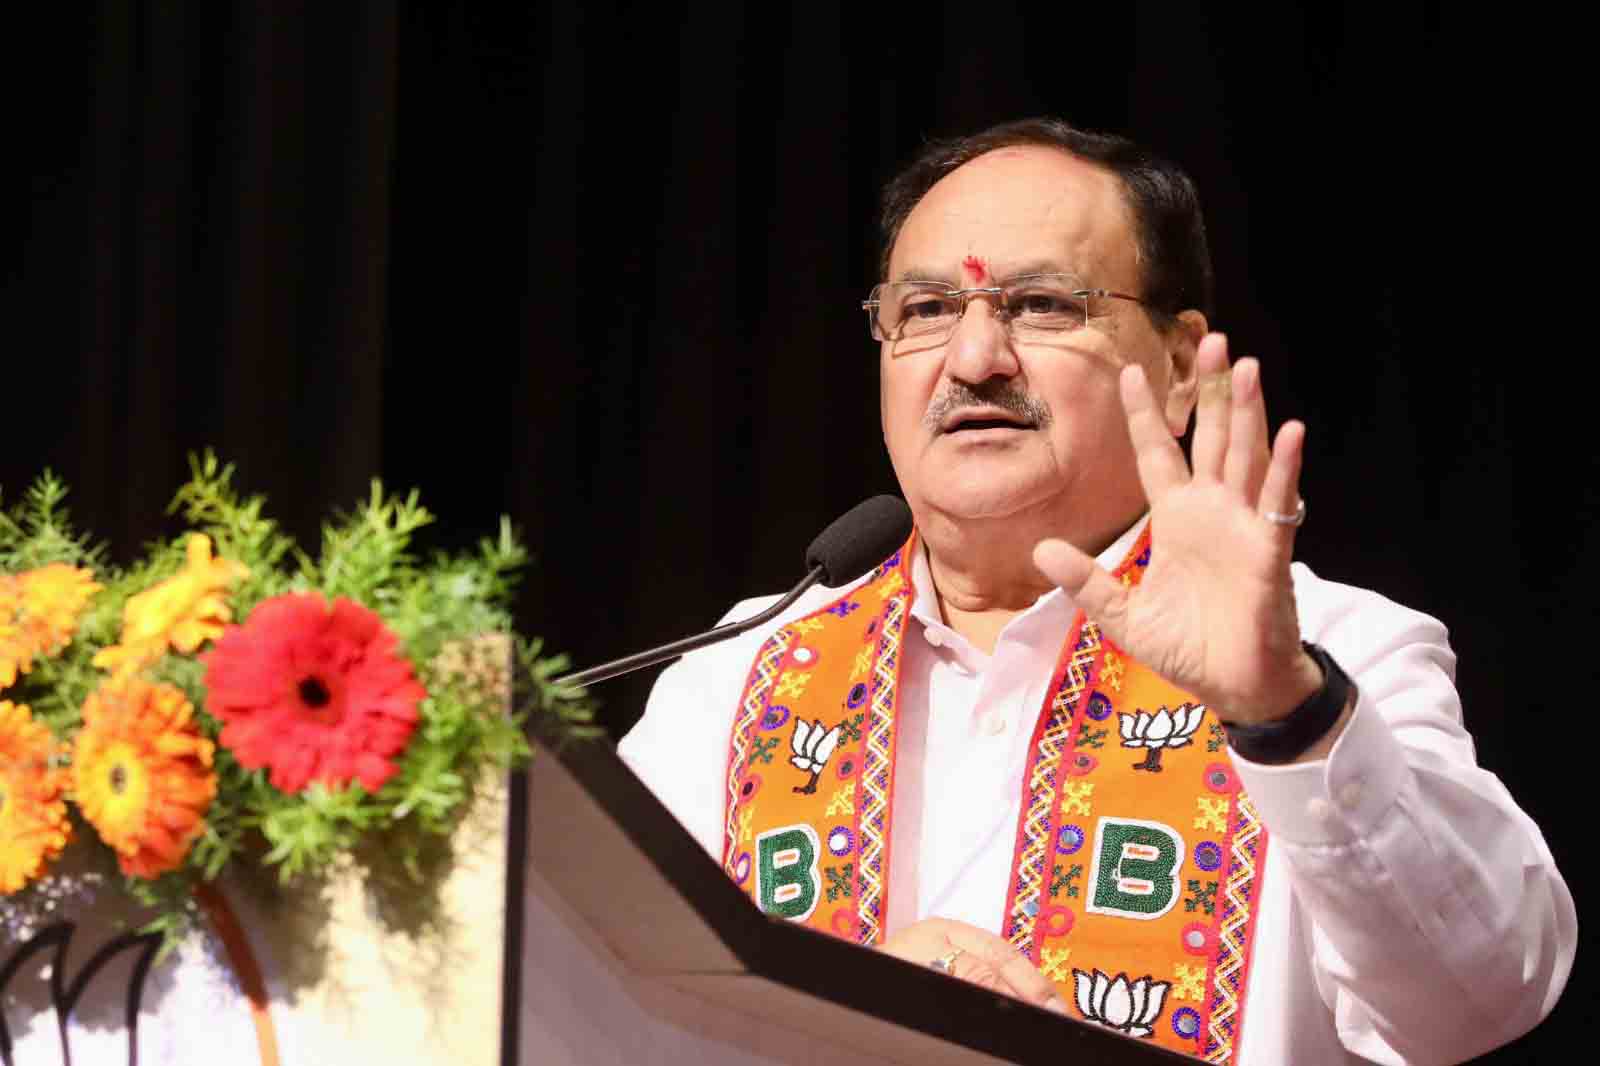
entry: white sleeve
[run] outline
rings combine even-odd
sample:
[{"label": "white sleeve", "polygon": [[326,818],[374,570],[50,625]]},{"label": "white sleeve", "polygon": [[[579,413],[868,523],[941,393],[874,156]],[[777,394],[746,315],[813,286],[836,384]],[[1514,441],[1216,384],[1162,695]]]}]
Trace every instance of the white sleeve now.
[{"label": "white sleeve", "polygon": [[[724,786],[734,713],[748,667],[770,627],[764,626],[731,640],[688,654],[661,673],[652,689],[642,717],[617,746],[620,757],[718,863],[722,857]],[[779,597],[766,597],[739,602],[718,624],[749,617],[770,605]]]},{"label": "white sleeve", "polygon": [[1346,729],[1324,761],[1269,767],[1232,755],[1239,776],[1292,875],[1293,897],[1314,926],[1312,969],[1346,1048],[1378,1062],[1455,1063],[1482,1053],[1526,1033],[1551,1010],[1566,983],[1576,948],[1576,916],[1572,898],[1536,824],[1521,810],[1497,777],[1477,765],[1453,681],[1455,660],[1440,622],[1371,593],[1320,580],[1297,564],[1295,576],[1305,638],[1325,647],[1356,684],[1360,697]]}]

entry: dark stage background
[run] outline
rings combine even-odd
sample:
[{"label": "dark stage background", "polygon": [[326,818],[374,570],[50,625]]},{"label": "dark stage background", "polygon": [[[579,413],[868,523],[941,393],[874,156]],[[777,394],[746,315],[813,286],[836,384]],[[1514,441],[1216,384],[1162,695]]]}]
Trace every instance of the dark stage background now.
[{"label": "dark stage background", "polygon": [[[1578,814],[1596,803],[1578,775],[1591,717],[1594,453],[1583,426],[1587,283],[1556,263],[1586,248],[1564,206],[1576,196],[1551,60],[1493,26],[1466,26],[1432,5],[1275,5],[1244,16],[1127,3],[1064,11],[1003,2],[878,12],[805,5],[760,15],[714,5],[409,5],[105,2],[31,15],[14,29],[1,86],[10,105],[4,207],[5,434],[0,480],[8,500],[45,464],[70,480],[76,518],[126,553],[175,529],[162,514],[191,451],[213,445],[295,533],[313,542],[321,515],[358,499],[372,475],[420,492],[440,518],[429,545],[466,547],[509,513],[537,555],[519,610],[523,623],[586,664],[709,625],[735,599],[789,585],[814,532],[861,497],[894,488],[877,427],[875,353],[856,304],[873,282],[875,189],[925,139],[1038,112],[1127,133],[1184,163],[1204,194],[1219,282],[1218,325],[1263,362],[1271,415],[1309,423],[1301,557],[1326,576],[1372,586],[1445,620],[1461,657],[1460,685],[1481,756],[1541,823],[1582,906]],[[1553,1061],[1594,1001],[1583,954],[1556,1019],[1491,1062]],[[649,690],[649,673],[602,688],[608,727],[625,731]]]}]

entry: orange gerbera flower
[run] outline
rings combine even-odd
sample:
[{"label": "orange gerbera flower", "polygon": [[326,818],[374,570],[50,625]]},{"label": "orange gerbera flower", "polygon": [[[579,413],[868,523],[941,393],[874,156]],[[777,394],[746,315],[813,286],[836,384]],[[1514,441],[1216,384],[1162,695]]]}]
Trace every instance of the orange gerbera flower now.
[{"label": "orange gerbera flower", "polygon": [[52,764],[60,749],[47,726],[33,720],[29,707],[0,700],[0,895],[12,894],[43,873],[46,866],[58,856],[72,834],[63,794],[68,778],[67,770]]},{"label": "orange gerbera flower", "polygon": [[186,567],[177,574],[131,597],[125,605],[120,643],[101,649],[92,662],[122,678],[157,661],[171,646],[184,654],[195,651],[205,640],[217,638],[233,615],[224,598],[229,584],[250,574],[248,568],[234,561],[212,557],[210,538],[197,532],[188,538]]},{"label": "orange gerbera flower", "polygon": [[75,741],[72,761],[76,800],[85,817],[118,856],[121,869],[129,875],[151,878],[179,867],[204,827],[204,816],[216,794],[217,782],[212,767],[214,745],[198,733],[191,703],[177,687],[132,677],[104,684],[84,701],[82,728]]},{"label": "orange gerbera flower", "polygon": [[21,615],[21,585],[15,576],[0,574],[0,688],[5,688],[14,683],[18,675],[31,669],[35,649]]},{"label": "orange gerbera flower", "polygon": [[62,563],[56,563],[15,575],[0,576],[0,689],[14,683],[18,675],[30,671],[34,657],[55,655],[70,642],[79,618],[88,602],[102,586],[94,582],[92,572]]}]

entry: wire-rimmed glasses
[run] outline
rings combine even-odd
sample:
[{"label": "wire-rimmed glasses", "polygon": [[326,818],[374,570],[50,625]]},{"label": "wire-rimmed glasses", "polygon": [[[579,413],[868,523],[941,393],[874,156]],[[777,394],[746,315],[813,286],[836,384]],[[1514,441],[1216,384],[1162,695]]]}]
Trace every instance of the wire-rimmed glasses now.
[{"label": "wire-rimmed glasses", "polygon": [[867,313],[871,335],[875,341],[913,339],[929,343],[943,342],[954,330],[971,298],[978,295],[998,297],[997,315],[1017,340],[1042,339],[1087,326],[1095,312],[1094,300],[1119,299],[1143,303],[1138,297],[1106,289],[1089,287],[1077,276],[1060,273],[1040,273],[1004,279],[994,286],[952,289],[946,283],[929,281],[884,282],[874,287],[861,306]]}]

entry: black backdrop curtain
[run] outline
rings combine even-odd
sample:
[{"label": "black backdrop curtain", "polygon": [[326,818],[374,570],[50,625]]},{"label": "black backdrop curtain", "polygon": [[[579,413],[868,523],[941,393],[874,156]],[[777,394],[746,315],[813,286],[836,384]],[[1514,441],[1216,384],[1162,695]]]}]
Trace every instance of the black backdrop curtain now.
[{"label": "black backdrop curtain", "polygon": [[[1218,325],[1263,362],[1270,414],[1310,424],[1300,557],[1326,576],[1371,586],[1445,620],[1461,657],[1460,682],[1481,755],[1541,822],[1580,901],[1576,789],[1568,721],[1588,714],[1593,450],[1564,403],[1589,356],[1555,252],[1569,244],[1565,145],[1548,140],[1565,106],[1532,47],[1446,19],[1435,5],[1274,5],[1235,15],[1136,3],[1085,10],[996,2],[889,10],[563,2],[549,5],[103,2],[32,15],[15,29],[2,85],[10,105],[3,387],[13,428],[0,455],[0,484],[9,500],[46,464],[70,480],[76,517],[127,553],[174,530],[162,513],[190,451],[213,445],[301,538],[314,541],[320,517],[361,497],[371,476],[414,488],[441,518],[428,544],[464,547],[509,513],[536,554],[519,617],[582,665],[705,627],[738,598],[787,586],[813,533],[861,497],[895,488],[877,427],[875,353],[856,303],[873,282],[875,189],[925,139],[1041,112],[1129,134],[1185,164],[1205,198],[1219,281]],[[1556,1020],[1494,1061],[1528,1061],[1593,1000],[1580,971]],[[652,674],[604,687],[606,724],[620,735],[640,711]]]}]

